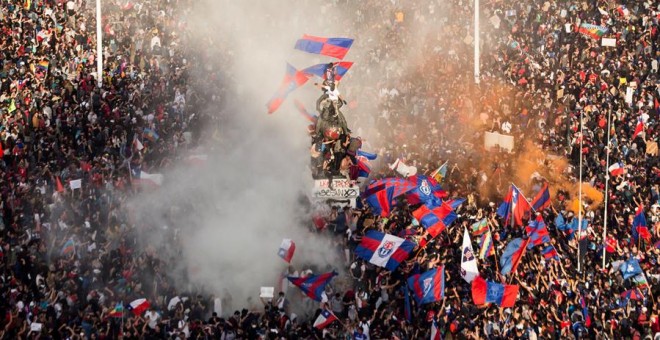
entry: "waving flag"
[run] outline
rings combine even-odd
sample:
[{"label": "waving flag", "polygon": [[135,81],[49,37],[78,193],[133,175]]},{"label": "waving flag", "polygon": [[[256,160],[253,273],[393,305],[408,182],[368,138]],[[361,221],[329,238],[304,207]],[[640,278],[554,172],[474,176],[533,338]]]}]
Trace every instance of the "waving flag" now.
[{"label": "waving flag", "polygon": [[527,234],[530,240],[528,244],[527,248],[530,249],[537,245],[541,245],[544,243],[550,243],[551,241],[548,231],[541,215],[539,213],[535,219],[530,221],[526,229]]},{"label": "waving flag", "polygon": [[378,155],[374,153],[370,153],[360,149],[357,151],[357,155],[360,156],[364,157],[371,161],[376,160]]},{"label": "waving flag", "polygon": [[528,243],[529,239],[524,240],[520,238],[516,238],[511,241],[507,246],[500,258],[501,275],[506,275],[511,272],[515,272],[519,263],[523,256]]},{"label": "waving flag", "polygon": [[578,32],[579,33],[589,37],[593,39],[599,39],[609,31],[607,27],[590,24],[586,23],[582,23],[579,27]]},{"label": "waving flag", "polygon": [[637,275],[643,272],[639,264],[638,260],[634,258],[630,258],[630,259],[624,262],[619,268],[621,272],[624,279],[624,280]]},{"label": "waving flag", "polygon": [[338,320],[336,316],[330,311],[324,308],[315,321],[313,325],[313,327],[318,329],[322,329],[326,327],[336,320]]},{"label": "waving flag", "polygon": [[461,263],[461,276],[466,282],[470,283],[475,277],[479,276],[476,257],[475,257],[467,228],[464,228],[464,232],[462,248]]},{"label": "waving flag", "polygon": [[412,321],[412,311],[410,301],[410,296],[409,287],[407,281],[406,281],[402,287],[402,291],[404,295],[404,315],[407,321],[410,322]]},{"label": "waving flag", "polygon": [[439,328],[437,321],[435,317],[434,316],[431,325],[431,330],[430,339],[433,340],[441,340],[442,338],[442,333]]},{"label": "waving flag", "polygon": [[290,263],[295,251],[295,243],[290,239],[283,239],[278,251],[278,256],[288,263]]},{"label": "waving flag", "polygon": [[287,278],[290,282],[296,286],[302,291],[309,297],[314,300],[321,302],[323,299],[325,294],[324,290],[326,285],[331,281],[334,276],[338,275],[338,273],[334,271],[318,275],[312,275],[305,277],[294,277],[288,276]]},{"label": "waving flag", "polygon": [[117,318],[122,318],[123,316],[124,308],[122,304],[123,303],[117,303],[115,307],[109,312],[108,317]]},{"label": "waving flag", "polygon": [[360,257],[379,267],[384,267],[393,272],[409,255],[415,246],[412,242],[403,239],[390,234],[382,233],[374,230],[370,230],[365,235],[356,249],[355,254]]},{"label": "waving flag", "polygon": [[447,194],[435,180],[424,175],[413,175],[408,180],[416,187],[408,193],[407,198],[409,204],[413,205],[421,203],[437,205],[440,205],[441,199],[446,198]]},{"label": "waving flag", "polygon": [[502,204],[498,207],[497,214],[504,219],[507,224],[510,223],[511,214],[512,215],[516,226],[523,226],[523,218],[527,216],[531,209],[530,204],[515,185],[511,185],[510,189]]},{"label": "waving flag", "polygon": [[357,159],[358,175],[356,176],[361,177],[368,178],[370,174],[371,170],[371,168],[369,162],[366,158],[359,156],[355,158]]},{"label": "waving flag", "polygon": [[545,259],[548,260],[554,260],[559,261],[560,259],[559,255],[554,247],[555,246],[550,245],[546,247],[541,251],[541,252]]},{"label": "waving flag", "polygon": [[410,183],[408,180],[399,178],[386,178],[381,180],[372,181],[367,187],[364,193],[364,196],[369,196],[375,193],[384,189],[392,187],[394,188],[393,194],[393,198],[395,198],[406,193],[415,188],[414,184]]},{"label": "waving flag", "polygon": [[268,103],[267,105],[268,109],[268,113],[271,114],[277,110],[288,96],[288,94],[295,90],[297,88],[303,85],[308,81],[309,77],[296,69],[291,65],[287,63],[287,67],[285,76],[278,90]]},{"label": "waving flag", "polygon": [[127,309],[131,311],[134,315],[140,315],[151,307],[150,304],[147,299],[143,298],[139,299],[137,299],[131,302],[127,307]]},{"label": "waving flag", "polygon": [[416,274],[407,279],[407,284],[413,293],[413,296],[416,302],[420,305],[437,301],[440,301],[444,296],[444,266],[440,266],[421,274]]},{"label": "waving flag", "polygon": [[377,192],[367,197],[366,200],[367,203],[370,207],[374,215],[379,215],[385,217],[389,215],[391,208],[392,202],[395,196],[394,197],[395,187],[388,187]]},{"label": "waving flag", "polygon": [[582,312],[584,317],[584,323],[586,327],[590,327],[592,322],[591,316],[590,316],[586,301],[584,294],[582,294],[579,301],[582,308]]},{"label": "waving flag", "polygon": [[640,300],[644,299],[644,295],[642,293],[638,288],[633,288],[635,289],[628,290],[620,294],[621,300],[621,306],[624,306],[628,304],[629,300]]},{"label": "waving flag", "polygon": [[158,140],[159,138],[159,136],[156,131],[153,130],[148,128],[144,128],[143,133],[144,138],[148,139],[149,141],[154,142]]},{"label": "waving flag", "polygon": [[448,167],[448,161],[447,161],[443,164],[431,174],[431,177],[437,181],[439,184],[446,176],[446,175]]},{"label": "waving flag", "polygon": [[[314,65],[304,69],[301,72],[311,76],[311,75],[315,75],[324,79],[326,79],[326,72],[327,64],[325,63]],[[353,62],[347,62],[343,61],[334,63],[335,69],[335,81],[340,81],[341,79],[347,72],[353,64]]]},{"label": "waving flag", "polygon": [[637,209],[633,220],[632,227],[632,234],[634,242],[637,242],[639,237],[641,237],[646,241],[650,241],[651,235],[648,230],[643,205],[639,205]]},{"label": "waving flag", "polygon": [[480,239],[479,242],[480,249],[479,258],[482,260],[486,259],[486,258],[495,254],[495,251],[492,236],[490,230],[487,230],[486,232],[482,234]]},{"label": "waving flag", "polygon": [[476,236],[482,235],[489,230],[488,227],[488,223],[487,218],[483,217],[480,221],[478,221],[471,225],[473,235]]},{"label": "waving flag", "polygon": [[72,238],[68,239],[70,240],[67,240],[61,250],[61,255],[67,255],[71,253],[75,252],[75,244]]},{"label": "waving flag", "polygon": [[425,204],[413,212],[413,217],[420,222],[432,237],[436,237],[438,235],[457,218],[457,216],[452,207],[448,202],[443,202],[441,206],[437,207],[430,207]]},{"label": "waving flag", "polygon": [[633,134],[632,139],[635,139],[637,135],[643,131],[644,127],[644,123],[643,123],[642,119],[639,119]]},{"label": "waving flag", "polygon": [[611,165],[608,169],[611,175],[613,176],[617,176],[622,175],[625,173],[625,169],[622,163],[620,162],[615,162],[615,163]]},{"label": "waving flag", "polygon": [[549,188],[547,182],[545,182],[540,190],[531,202],[532,208],[535,211],[539,211],[549,207],[551,203],[550,198]]},{"label": "waving flag", "polygon": [[367,188],[364,195],[366,196],[366,202],[371,208],[374,214],[383,216],[387,216],[389,215],[393,199],[414,189],[414,185],[403,179],[389,178],[372,182]]},{"label": "waving flag", "polygon": [[472,282],[472,297],[475,305],[482,305],[486,303],[494,303],[501,307],[508,308],[513,307],[515,304],[519,290],[519,285],[506,285],[494,282],[487,281],[478,275]]},{"label": "waving flag", "polygon": [[299,112],[305,119],[314,124],[316,124],[317,120],[318,120],[318,116],[312,114],[307,111],[303,103],[296,99],[295,101],[294,99],[294,103]]},{"label": "waving flag", "polygon": [[354,40],[347,38],[329,38],[312,36],[304,34],[302,39],[297,40],[294,48],[303,51],[314,54],[326,55],[342,60],[350,48]]}]

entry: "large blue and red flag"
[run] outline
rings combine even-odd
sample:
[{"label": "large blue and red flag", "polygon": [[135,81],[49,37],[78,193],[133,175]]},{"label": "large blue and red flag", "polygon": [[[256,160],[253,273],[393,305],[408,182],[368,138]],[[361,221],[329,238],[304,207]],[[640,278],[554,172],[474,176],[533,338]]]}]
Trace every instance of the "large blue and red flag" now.
[{"label": "large blue and red flag", "polygon": [[421,274],[417,274],[412,276],[407,279],[407,284],[409,288],[413,293],[414,298],[418,305],[440,301],[444,296],[444,266],[440,266]]},{"label": "large blue and red flag", "polygon": [[416,244],[409,241],[390,234],[382,233],[374,230],[370,230],[365,235],[356,249],[355,254],[373,264],[387,269],[393,271],[409,256]]},{"label": "large blue and red flag", "polygon": [[646,241],[650,241],[651,235],[649,232],[644,212],[644,208],[643,205],[639,205],[636,211],[632,224],[632,233],[633,241],[637,242],[639,237]]},{"label": "large blue and red flag", "polygon": [[531,202],[532,208],[535,211],[539,211],[549,207],[551,203],[550,196],[549,187],[546,181],[543,186]]},{"label": "large blue and red flag", "polygon": [[275,94],[270,100],[267,105],[268,109],[268,113],[271,114],[279,108],[286,98],[292,91],[301,86],[307,82],[309,78],[306,74],[297,70],[291,65],[287,63],[287,68],[285,76],[278,90]]},{"label": "large blue and red flag", "polygon": [[486,303],[494,303],[501,307],[509,308],[514,306],[516,301],[519,290],[519,285],[506,285],[494,282],[487,281],[478,275],[472,282],[472,297],[475,305],[482,305]]},{"label": "large blue and red flag", "polygon": [[438,206],[440,205],[441,200],[447,197],[447,193],[442,189],[439,183],[435,179],[422,175],[416,175],[407,179],[416,187],[406,195],[408,203],[412,205],[422,203]]},{"label": "large blue and red flag", "polygon": [[[326,79],[326,72],[327,64],[323,63],[308,67],[302,70],[302,72],[308,75],[315,75],[324,79]],[[352,62],[341,61],[343,62],[338,62],[334,63],[335,70],[334,81],[340,81],[343,76],[344,76],[353,64]]]},{"label": "large blue and red flag", "polygon": [[358,172],[358,177],[361,177],[368,178],[371,171],[371,167],[369,161],[366,157],[360,156],[358,155],[356,158],[357,162]]},{"label": "large blue and red flag", "polygon": [[413,216],[428,232],[432,237],[436,237],[439,234],[454,221],[458,217],[454,211],[455,207],[462,203],[463,199],[456,200],[444,201],[440,206],[429,206],[425,204],[421,206],[413,212]]},{"label": "large blue and red flag", "polygon": [[386,178],[378,180],[372,181],[367,187],[364,192],[364,197],[369,196],[377,192],[386,188],[392,187],[395,189],[393,193],[393,197],[395,198],[406,193],[415,188],[415,186],[406,179],[398,178]]},{"label": "large blue and red flag", "polygon": [[384,216],[388,216],[390,212],[393,199],[408,192],[415,187],[405,179],[391,178],[386,178],[371,183],[365,191],[364,195],[374,214]]},{"label": "large blue and red flag", "polygon": [[512,214],[515,225],[519,226],[523,226],[523,219],[531,212],[531,205],[515,185],[511,185],[510,189],[502,204],[498,207],[497,214],[504,219],[506,224],[510,223]]},{"label": "large blue and red flag", "polygon": [[294,48],[303,51],[314,54],[326,55],[342,60],[349,50],[354,40],[349,38],[329,38],[312,36],[304,34],[301,39],[297,40]]},{"label": "large blue and red flag", "polygon": [[357,151],[357,155],[360,156],[367,158],[369,160],[373,160],[377,159],[377,154],[364,151],[360,149]]},{"label": "large blue and red flag", "polygon": [[628,301],[631,300],[640,300],[644,299],[644,296],[641,291],[637,288],[633,288],[633,289],[625,291],[624,292],[620,294],[621,300],[620,305],[623,306],[627,305]]},{"label": "large blue and red flag", "polygon": [[318,116],[312,114],[307,111],[303,103],[296,99],[295,101],[294,99],[294,103],[299,112],[305,119],[314,124],[316,124],[317,120],[318,120]]},{"label": "large blue and red flag", "polygon": [[307,296],[316,301],[322,301],[324,293],[325,287],[332,279],[335,276],[339,274],[334,271],[318,275],[312,275],[305,277],[295,277],[287,276],[288,280],[306,294]]},{"label": "large blue and red flag", "polygon": [[530,249],[537,245],[541,245],[544,243],[550,243],[551,241],[549,233],[541,215],[539,213],[534,220],[530,220],[528,225],[526,229],[527,234],[530,240],[527,247]]},{"label": "large blue and red flag", "polygon": [[501,256],[500,260],[501,274],[506,275],[511,272],[515,272],[520,261],[525,253],[526,248],[528,243],[529,243],[529,239],[516,238],[511,241],[507,246]]}]

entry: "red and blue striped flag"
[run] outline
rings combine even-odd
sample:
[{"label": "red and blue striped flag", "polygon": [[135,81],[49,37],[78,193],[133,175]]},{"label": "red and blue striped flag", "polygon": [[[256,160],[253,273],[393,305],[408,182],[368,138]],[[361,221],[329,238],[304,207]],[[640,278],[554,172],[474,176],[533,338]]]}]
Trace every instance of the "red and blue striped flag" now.
[{"label": "red and blue striped flag", "polygon": [[349,38],[329,38],[312,36],[304,34],[301,39],[297,40],[294,48],[303,51],[314,54],[326,55],[342,60],[351,47],[354,40]]},{"label": "red and blue striped flag", "polygon": [[444,296],[444,266],[440,266],[421,274],[417,274],[410,277],[407,281],[408,288],[412,290],[415,301],[420,305],[440,301]]},{"label": "red and blue striped flag", "polygon": [[[321,78],[326,79],[326,69],[328,66],[328,64],[323,63],[321,64],[317,64],[306,68],[300,71],[308,75],[315,75]],[[343,61],[341,62],[334,63],[335,69],[334,81],[340,81],[354,63]]]},{"label": "red and blue striped flag", "polygon": [[542,210],[549,207],[551,203],[550,198],[549,188],[547,183],[546,181],[541,189],[534,198],[531,203],[533,211],[537,211]]},{"label": "red and blue striped flag", "polygon": [[296,286],[310,298],[316,301],[322,301],[324,293],[325,287],[338,273],[334,271],[318,275],[312,275],[305,277],[294,277],[288,276],[287,278],[290,282]]},{"label": "red and blue striped flag", "polygon": [[278,90],[268,103],[267,105],[268,109],[268,113],[271,114],[277,110],[281,105],[290,93],[307,82],[309,78],[306,74],[297,70],[291,65],[287,63],[287,67],[285,76]]}]

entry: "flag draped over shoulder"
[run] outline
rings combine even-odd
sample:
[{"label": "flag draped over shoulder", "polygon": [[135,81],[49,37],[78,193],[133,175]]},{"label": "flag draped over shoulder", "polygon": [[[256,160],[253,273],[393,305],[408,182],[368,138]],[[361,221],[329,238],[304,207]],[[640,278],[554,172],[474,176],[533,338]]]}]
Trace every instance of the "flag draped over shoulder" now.
[{"label": "flag draped over shoulder", "polygon": [[409,241],[390,234],[387,234],[373,230],[369,230],[365,235],[355,250],[355,254],[359,257],[377,266],[393,271],[399,266],[401,262],[405,261],[416,245]]},{"label": "flag draped over shoulder", "polygon": [[338,273],[334,271],[318,275],[312,275],[305,277],[294,277],[288,276],[287,278],[290,282],[296,286],[302,291],[309,297],[314,300],[320,302],[323,300],[325,293],[325,287]]},{"label": "flag draped over shoulder", "polygon": [[471,291],[472,289],[472,297],[475,305],[482,305],[486,303],[494,303],[501,307],[513,307],[515,304],[519,290],[519,285],[506,285],[494,282],[487,281],[478,275],[472,282]]},{"label": "flag draped over shoulder", "polygon": [[281,83],[279,88],[275,94],[267,104],[268,109],[268,113],[271,114],[277,110],[281,105],[289,94],[297,88],[303,85],[308,81],[309,77],[302,72],[297,70],[291,65],[287,63],[286,73],[284,78]]},{"label": "flag draped over shoulder", "polygon": [[524,240],[520,238],[516,238],[509,242],[509,243],[502,254],[500,260],[501,274],[506,275],[511,272],[515,272],[516,269],[525,252],[529,239]]},{"label": "flag draped over shoulder", "polygon": [[437,301],[440,301],[444,296],[444,266],[440,266],[424,273],[414,275],[408,278],[407,283],[408,287],[413,293],[415,301],[420,305]]},{"label": "flag draped over shoulder", "polygon": [[304,34],[301,39],[297,40],[294,48],[308,53],[317,54],[333,57],[341,60],[348,52],[354,40],[349,38],[334,38],[318,37]]}]

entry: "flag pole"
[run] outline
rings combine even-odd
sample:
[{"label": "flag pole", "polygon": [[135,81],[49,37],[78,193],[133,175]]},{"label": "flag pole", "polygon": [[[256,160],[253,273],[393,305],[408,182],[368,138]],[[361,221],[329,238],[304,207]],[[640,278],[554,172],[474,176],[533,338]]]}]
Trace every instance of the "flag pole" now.
[{"label": "flag pole", "polygon": [[480,48],[479,19],[480,15],[479,10],[479,0],[474,0],[474,34],[475,38],[474,43],[474,76],[475,84],[480,84]]},{"label": "flag pole", "polygon": [[583,110],[581,110],[580,115],[580,148],[579,153],[580,157],[579,162],[579,190],[578,197],[579,201],[578,216],[578,235],[577,239],[578,255],[578,262],[577,266],[578,272],[581,272],[581,256],[580,243],[582,231],[582,189],[583,167],[583,154],[582,156],[583,148],[583,142],[584,138],[583,133]]},{"label": "flag pole", "polygon": [[97,61],[97,86],[102,89],[103,81],[102,76],[103,64],[102,41],[102,19],[101,4],[101,0],[96,0],[96,23]]},{"label": "flag pole", "polygon": [[494,239],[493,234],[491,230],[490,222],[489,220],[487,224],[488,230],[489,234],[490,232],[491,237],[491,241],[493,245],[495,260],[496,270],[499,274],[500,271],[499,268],[497,252],[497,248],[494,243]]},{"label": "flag pole", "polygon": [[610,177],[609,175],[610,149],[610,144],[611,122],[611,113],[608,113],[608,121],[606,157],[605,174],[606,183],[605,181],[604,214],[603,243],[602,267],[605,268],[606,264],[607,235],[608,211],[608,205],[609,193],[608,195],[609,187],[609,181]]}]

